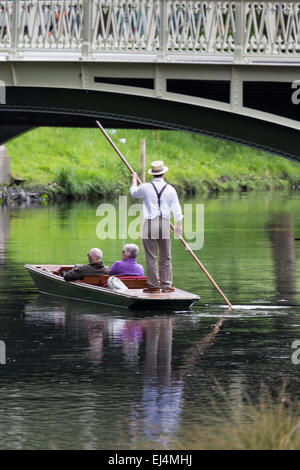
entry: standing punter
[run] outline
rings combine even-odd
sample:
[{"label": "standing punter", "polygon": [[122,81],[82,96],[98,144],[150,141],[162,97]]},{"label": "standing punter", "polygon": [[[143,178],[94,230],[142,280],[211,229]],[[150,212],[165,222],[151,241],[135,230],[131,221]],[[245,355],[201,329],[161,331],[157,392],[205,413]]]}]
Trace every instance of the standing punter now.
[{"label": "standing punter", "polygon": [[[143,291],[149,293],[164,292],[172,292],[176,290],[172,285],[171,241],[170,234],[170,210],[172,211],[175,223],[175,233],[179,238],[182,234],[182,211],[180,206],[175,188],[168,184],[164,180],[164,175],[168,170],[163,161],[156,161],[151,163],[151,169],[147,172],[154,177],[152,183],[143,183],[137,187],[137,176],[135,172],[132,176],[132,184],[130,190],[131,196],[138,198],[143,198],[143,212],[145,221],[143,227],[143,243],[146,255],[147,269],[147,281],[148,287]],[[159,247],[159,274],[157,263],[157,250]]]}]

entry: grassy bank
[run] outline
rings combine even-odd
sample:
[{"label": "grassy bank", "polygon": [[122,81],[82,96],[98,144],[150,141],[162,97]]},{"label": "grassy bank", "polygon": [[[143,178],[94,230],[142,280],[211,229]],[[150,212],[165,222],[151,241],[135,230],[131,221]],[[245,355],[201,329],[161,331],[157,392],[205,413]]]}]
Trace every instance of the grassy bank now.
[{"label": "grassy bank", "polygon": [[[188,133],[171,131],[117,130],[111,136],[133,167],[139,170],[139,145],[141,138],[145,138],[147,145],[147,167],[154,160],[163,159],[169,167],[168,182],[175,185],[181,194],[205,193],[215,191],[262,190],[288,188],[294,188],[300,185],[300,165],[284,159],[242,146],[214,139]],[[127,190],[129,181],[128,170],[113,151],[98,129],[38,128],[11,141],[6,145],[11,159],[11,169],[13,177],[25,180],[23,184],[31,188],[38,188],[51,196],[83,198],[106,197],[120,194]],[[118,140],[125,138],[127,143],[122,143]]]},{"label": "grassy bank", "polygon": [[298,403],[294,403],[282,399],[275,401],[268,399],[264,399],[257,405],[242,403],[239,410],[233,410],[227,420],[221,419],[214,425],[204,429],[200,426],[196,426],[186,431],[184,439],[180,439],[175,446],[180,449],[235,450],[300,450],[300,408]]},{"label": "grassy bank", "polygon": [[[184,419],[178,429],[178,438],[170,441],[167,435],[162,435],[161,446],[157,442],[145,441],[140,444],[139,448],[146,449],[162,449],[170,448],[178,450],[300,450],[300,409],[299,402],[293,401],[286,396],[284,389],[276,396],[272,396],[269,392],[263,391],[258,398],[258,402],[254,404],[249,399],[245,398],[240,403],[232,403],[225,394],[222,411],[217,403],[213,403],[208,397],[207,406],[205,410],[194,409],[188,419]],[[210,423],[205,424],[191,424],[191,415],[193,423],[198,418],[200,422],[208,411],[214,416]]]}]

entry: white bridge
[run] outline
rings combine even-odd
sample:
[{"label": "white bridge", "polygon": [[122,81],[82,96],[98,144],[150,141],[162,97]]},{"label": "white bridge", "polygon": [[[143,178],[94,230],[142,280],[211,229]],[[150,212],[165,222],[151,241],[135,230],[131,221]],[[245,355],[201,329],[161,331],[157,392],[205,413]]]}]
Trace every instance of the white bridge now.
[{"label": "white bridge", "polygon": [[300,49],[300,28],[299,24],[300,2],[256,1],[138,0],[0,0],[0,47],[2,52],[30,58],[33,52],[71,52],[77,54],[78,58],[97,58],[115,60],[110,54],[130,55],[131,60],[142,61],[190,61],[194,62],[215,61],[243,61],[248,62],[266,60],[299,59]]},{"label": "white bridge", "polygon": [[101,118],[105,125],[128,127],[152,127],[180,129],[212,135],[254,146],[300,160],[299,130],[300,74],[300,2],[267,1],[135,0],[0,0],[0,142],[23,130],[39,125],[92,126],[95,118]]}]

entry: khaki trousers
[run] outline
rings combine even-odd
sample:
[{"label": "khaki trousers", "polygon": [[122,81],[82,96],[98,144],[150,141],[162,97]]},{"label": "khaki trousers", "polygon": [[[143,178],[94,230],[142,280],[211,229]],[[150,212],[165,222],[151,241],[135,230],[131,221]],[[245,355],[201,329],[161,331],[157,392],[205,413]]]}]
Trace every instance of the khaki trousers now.
[{"label": "khaki trousers", "polygon": [[[156,217],[156,218],[144,221],[142,238],[146,257],[147,269],[147,282],[150,287],[156,287],[167,288],[172,286],[172,273],[171,250],[170,225],[170,221],[161,217]],[[158,271],[157,255],[159,249],[159,269]]]}]

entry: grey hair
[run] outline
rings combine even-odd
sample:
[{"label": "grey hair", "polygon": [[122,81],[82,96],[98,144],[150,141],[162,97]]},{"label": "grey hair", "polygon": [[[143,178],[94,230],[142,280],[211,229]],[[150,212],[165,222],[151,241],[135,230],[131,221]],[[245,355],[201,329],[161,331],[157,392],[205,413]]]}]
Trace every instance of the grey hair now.
[{"label": "grey hair", "polygon": [[101,260],[103,255],[102,250],[101,250],[98,248],[93,248],[89,251],[89,255],[95,260],[101,261],[99,260]]},{"label": "grey hair", "polygon": [[139,250],[138,246],[135,244],[126,244],[123,246],[123,250],[125,251],[128,256],[128,257],[135,258],[138,256]]}]

